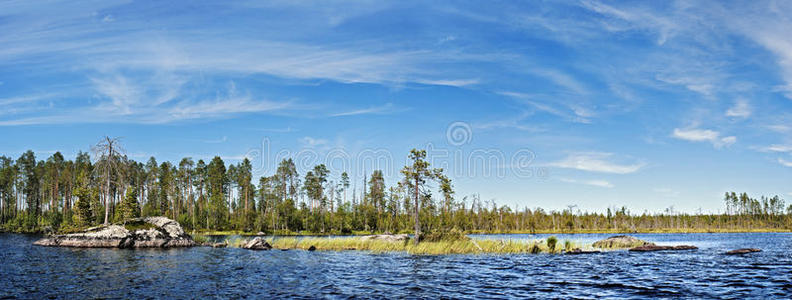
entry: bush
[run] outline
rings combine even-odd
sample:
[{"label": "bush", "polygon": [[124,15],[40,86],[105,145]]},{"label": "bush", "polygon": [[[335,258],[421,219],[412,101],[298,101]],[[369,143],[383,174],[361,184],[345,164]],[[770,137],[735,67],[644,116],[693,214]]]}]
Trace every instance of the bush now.
[{"label": "bush", "polygon": [[201,244],[208,242],[208,240],[209,240],[207,236],[198,234],[196,234],[192,236],[193,239],[196,243]]},{"label": "bush", "polygon": [[546,240],[547,245],[551,252],[555,251],[555,248],[558,241],[556,237],[555,236],[551,236]]},{"label": "bush", "polygon": [[573,249],[574,246],[573,245],[569,240],[565,240],[564,243],[564,249],[565,251],[569,251]]}]

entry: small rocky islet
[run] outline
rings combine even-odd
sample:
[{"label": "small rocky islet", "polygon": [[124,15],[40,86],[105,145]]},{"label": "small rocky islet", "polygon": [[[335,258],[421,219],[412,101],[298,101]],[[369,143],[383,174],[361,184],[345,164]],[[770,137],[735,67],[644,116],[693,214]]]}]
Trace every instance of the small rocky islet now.
[{"label": "small rocky islet", "polygon": [[657,245],[654,243],[642,240],[631,236],[623,235],[619,235],[617,236],[613,236],[596,242],[592,244],[593,247],[603,249],[628,249],[629,251],[638,252],[668,251],[689,250],[695,250],[699,248],[691,245],[677,245],[671,246]]},{"label": "small rocky islet", "polygon": [[128,220],[123,223],[97,226],[75,233],[49,236],[36,241],[33,245],[56,247],[101,248],[160,248],[191,247],[197,245],[190,235],[186,233],[178,222],[164,217],[148,217]]},{"label": "small rocky islet", "polygon": [[[49,236],[36,241],[33,245],[57,247],[100,248],[119,248],[123,249],[146,248],[164,248],[206,246],[221,248],[228,247],[227,243],[196,243],[191,236],[185,232],[178,222],[165,217],[147,217],[128,220],[124,223],[98,226],[75,233]],[[611,250],[626,249],[633,252],[696,250],[697,246],[687,245],[677,245],[671,246],[659,245],[627,235],[616,235],[594,242],[589,249],[574,248],[561,252],[567,254],[593,254],[600,253],[604,250]],[[381,234],[364,236],[359,238],[361,242],[377,241],[392,242],[407,242],[411,237],[406,234]],[[252,250],[270,250],[274,248],[264,237],[256,237],[239,245],[240,248]],[[755,248],[742,248],[726,252],[727,255],[740,255],[762,251]],[[319,250],[312,245],[306,249],[310,251]]]}]

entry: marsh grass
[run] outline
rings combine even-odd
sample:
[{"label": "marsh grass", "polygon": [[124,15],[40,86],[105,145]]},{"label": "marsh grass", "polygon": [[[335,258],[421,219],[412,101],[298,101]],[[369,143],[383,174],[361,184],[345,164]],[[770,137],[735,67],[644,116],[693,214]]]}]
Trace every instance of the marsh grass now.
[{"label": "marsh grass", "polygon": [[209,239],[207,236],[200,234],[193,234],[192,237],[193,241],[199,244],[203,244],[209,241]]},{"label": "marsh grass", "polygon": [[[527,241],[523,240],[487,240],[463,239],[452,241],[435,241],[431,242],[425,241],[415,245],[409,240],[401,241],[364,240],[358,237],[329,238],[321,237],[298,238],[294,237],[278,237],[267,241],[276,249],[301,249],[306,250],[313,246],[320,251],[344,251],[349,250],[366,251],[374,253],[403,252],[419,255],[466,254],[507,254],[530,253],[536,254],[541,253],[561,253],[562,251],[556,247],[549,247],[546,241],[542,240]],[[572,242],[566,241],[565,246],[574,247]],[[237,245],[233,243],[228,244],[233,247]]]}]

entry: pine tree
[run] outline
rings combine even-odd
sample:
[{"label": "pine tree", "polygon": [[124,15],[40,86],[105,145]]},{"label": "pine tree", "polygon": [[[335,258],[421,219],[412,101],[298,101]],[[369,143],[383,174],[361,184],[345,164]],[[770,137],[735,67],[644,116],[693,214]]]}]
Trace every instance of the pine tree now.
[{"label": "pine tree", "polygon": [[121,210],[122,219],[125,221],[129,219],[140,217],[140,209],[139,204],[137,200],[137,191],[131,187],[127,191],[124,199],[121,204],[120,210]]}]

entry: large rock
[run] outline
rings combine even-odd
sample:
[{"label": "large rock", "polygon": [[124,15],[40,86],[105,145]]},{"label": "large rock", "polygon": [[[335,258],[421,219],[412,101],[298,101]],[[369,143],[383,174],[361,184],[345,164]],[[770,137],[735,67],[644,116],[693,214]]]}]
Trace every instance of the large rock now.
[{"label": "large rock", "polygon": [[658,251],[677,250],[695,250],[699,247],[689,245],[667,246],[660,246],[652,244],[653,245],[647,245],[636,247],[629,249],[629,251],[644,252]]},{"label": "large rock", "polygon": [[177,222],[164,217],[148,217],[129,220],[120,225],[117,224],[93,227],[77,233],[47,237],[34,242],[35,245],[50,246],[92,248],[155,248],[188,247],[197,245],[190,236],[184,232],[182,228]]},{"label": "large rock", "polygon": [[262,238],[260,237],[255,237],[255,238],[247,242],[242,248],[246,249],[257,250],[269,250],[273,247]]},{"label": "large rock", "polygon": [[625,235],[620,235],[618,236],[614,236],[595,242],[592,246],[596,248],[610,249],[614,249],[631,248],[650,245],[656,245],[650,242],[644,241],[634,237]]},{"label": "large rock", "polygon": [[759,252],[762,250],[755,248],[742,248],[740,249],[732,250],[725,253],[725,254],[730,255],[735,255],[751,253],[755,252]]},{"label": "large rock", "polygon": [[409,239],[409,236],[406,234],[395,234],[397,235],[389,234],[384,234],[380,235],[374,235],[362,236],[360,239],[363,241],[370,241],[375,240],[392,242],[401,241],[405,241]]}]

